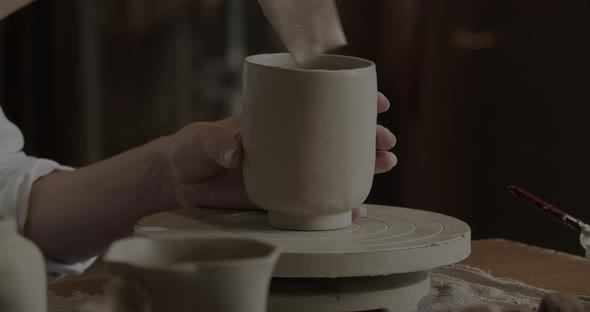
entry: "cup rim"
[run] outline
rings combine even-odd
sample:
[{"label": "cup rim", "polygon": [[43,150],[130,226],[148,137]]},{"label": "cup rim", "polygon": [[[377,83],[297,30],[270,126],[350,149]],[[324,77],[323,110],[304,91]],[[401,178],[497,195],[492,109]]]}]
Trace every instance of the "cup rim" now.
[{"label": "cup rim", "polygon": [[7,228],[11,229],[14,228],[16,232],[17,225],[17,221],[15,217],[7,215],[0,215],[0,226],[4,227],[2,228]]},{"label": "cup rim", "polygon": [[[303,68],[295,67],[293,57],[288,53],[269,53],[265,54],[259,54],[248,56],[244,58],[244,64],[250,67],[256,67],[274,71],[285,72],[318,76],[342,76],[355,75],[359,73],[363,73],[369,71],[374,71],[375,63],[369,60],[357,57],[351,56],[332,54],[322,54],[318,55],[318,61],[339,61],[344,63],[348,62],[344,68],[334,69],[312,68]],[[292,65],[288,66],[273,65],[270,61],[277,61],[277,59],[281,59],[283,61],[290,61]]]},{"label": "cup rim", "polygon": [[[211,268],[220,268],[232,266],[247,265],[253,265],[275,261],[279,254],[278,248],[273,244],[255,239],[227,236],[210,236],[206,235],[197,237],[193,236],[179,236],[167,235],[169,236],[151,237],[131,237],[118,240],[111,245],[106,252],[103,259],[108,265],[120,267],[133,267],[145,270],[160,271],[176,271],[195,270]],[[167,241],[207,241],[208,243],[218,241],[227,241],[252,244],[265,247],[266,249],[258,255],[219,260],[207,260],[183,261],[167,263],[144,263],[135,259],[124,259],[114,254],[119,249],[127,249],[130,244],[140,241],[155,241],[159,243]]]}]

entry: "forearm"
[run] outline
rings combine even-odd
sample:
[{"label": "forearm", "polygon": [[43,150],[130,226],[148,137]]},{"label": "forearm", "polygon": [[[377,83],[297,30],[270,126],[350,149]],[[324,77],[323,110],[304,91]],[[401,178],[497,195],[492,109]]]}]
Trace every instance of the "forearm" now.
[{"label": "forearm", "polygon": [[69,263],[88,258],[104,250],[113,240],[130,234],[136,221],[146,215],[175,207],[169,175],[168,164],[164,155],[167,138],[162,138],[98,163],[70,172],[61,171],[50,174],[34,183],[30,194],[29,209],[26,227],[26,235],[40,246],[45,255],[50,259],[64,263]]}]

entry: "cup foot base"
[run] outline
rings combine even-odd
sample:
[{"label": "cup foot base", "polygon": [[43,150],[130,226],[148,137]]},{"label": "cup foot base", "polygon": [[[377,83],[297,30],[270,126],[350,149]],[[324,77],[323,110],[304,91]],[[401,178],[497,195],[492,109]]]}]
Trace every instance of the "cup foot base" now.
[{"label": "cup foot base", "polygon": [[290,230],[314,231],[327,230],[331,230],[343,228],[350,226],[352,222],[352,212],[348,211],[343,213],[330,215],[312,216],[291,215],[269,212],[269,222],[271,226],[276,228]]}]

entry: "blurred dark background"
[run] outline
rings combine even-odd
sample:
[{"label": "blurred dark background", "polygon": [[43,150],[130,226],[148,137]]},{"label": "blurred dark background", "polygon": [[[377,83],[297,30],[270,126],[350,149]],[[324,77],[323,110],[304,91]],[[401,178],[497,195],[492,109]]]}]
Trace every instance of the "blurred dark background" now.
[{"label": "blurred dark background", "polygon": [[[341,0],[338,5],[350,45],[336,52],[368,58],[377,62],[380,89],[393,102],[390,111],[378,118],[398,136],[399,166],[390,173],[377,176],[368,202],[438,211],[461,218],[471,224],[474,238],[502,237],[581,254],[577,235],[507,194],[507,184],[520,185],[588,222],[590,218],[587,196],[590,186],[590,139],[590,1],[510,0],[455,0],[439,1]],[[25,134],[27,154],[54,159],[68,165],[81,166],[115,154],[159,136],[171,133],[190,121],[218,119],[240,111],[241,61],[245,55],[284,50],[254,0],[40,0],[0,22],[0,105]]]}]

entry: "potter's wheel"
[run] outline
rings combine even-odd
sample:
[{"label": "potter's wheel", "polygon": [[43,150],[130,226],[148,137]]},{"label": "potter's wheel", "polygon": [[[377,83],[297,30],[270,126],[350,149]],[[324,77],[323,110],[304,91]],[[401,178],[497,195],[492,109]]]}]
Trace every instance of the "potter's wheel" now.
[{"label": "potter's wheel", "polygon": [[463,260],[470,254],[470,230],[467,224],[455,218],[431,212],[395,207],[366,205],[368,212],[366,217],[355,221],[351,226],[343,229],[327,231],[291,231],[275,229],[268,225],[266,213],[255,211],[229,211],[202,209],[193,209],[162,213],[150,216],[140,221],[136,229],[137,234],[152,236],[178,232],[201,234],[224,234],[244,236],[272,242],[281,249],[281,256],[276,267],[269,302],[269,311],[316,311],[356,311],[376,309],[384,309],[394,311],[412,311],[419,300],[429,292],[429,280],[424,271]]}]

